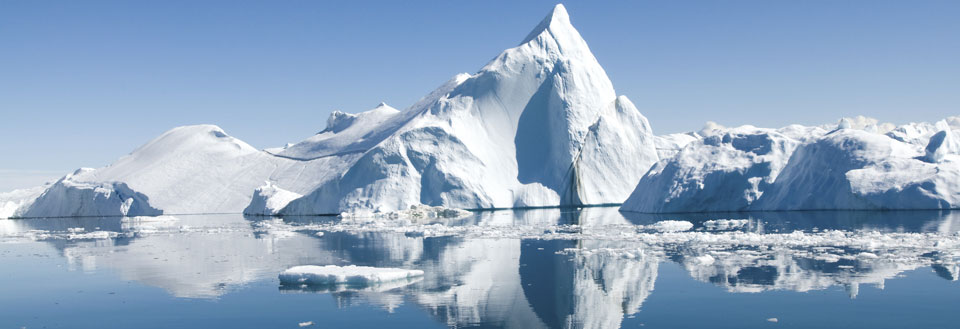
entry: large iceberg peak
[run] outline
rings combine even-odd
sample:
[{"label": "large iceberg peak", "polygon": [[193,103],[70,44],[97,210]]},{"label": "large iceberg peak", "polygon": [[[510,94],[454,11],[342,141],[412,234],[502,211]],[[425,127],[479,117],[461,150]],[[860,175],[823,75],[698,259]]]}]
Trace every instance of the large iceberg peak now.
[{"label": "large iceberg peak", "polygon": [[[558,4],[523,40],[517,48],[524,50],[523,53],[530,54],[537,54],[550,60],[578,60],[596,63],[596,61],[587,44],[578,31],[572,24],[570,18],[562,4]],[[599,63],[595,64],[599,68]]]},{"label": "large iceberg peak", "polygon": [[572,31],[576,33],[576,31],[571,24],[569,16],[565,8],[562,4],[557,4],[551,11],[524,39],[520,44],[526,43],[533,39],[537,38],[541,34],[546,31],[555,32],[565,32]]}]

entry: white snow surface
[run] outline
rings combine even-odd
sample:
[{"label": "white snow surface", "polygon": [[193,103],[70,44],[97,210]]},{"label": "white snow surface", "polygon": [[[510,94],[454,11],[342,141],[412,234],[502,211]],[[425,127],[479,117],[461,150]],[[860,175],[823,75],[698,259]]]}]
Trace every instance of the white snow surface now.
[{"label": "white snow surface", "polygon": [[882,209],[946,209],[960,207],[960,142],[956,137],[960,127],[958,117],[950,117],[935,124],[912,123],[893,128],[888,124],[878,124],[873,118],[844,118],[835,126],[807,127],[796,125],[775,129],[746,126],[731,128],[711,124],[698,134],[704,137],[688,144],[672,158],[661,160],[644,176],[620,210],[653,213],[718,211],[771,210]]},{"label": "white snow surface", "polygon": [[367,286],[394,281],[410,279],[424,275],[424,271],[393,268],[382,268],[352,265],[346,266],[329,265],[325,266],[304,265],[290,268],[279,274],[280,284],[289,285],[344,285]]},{"label": "white snow surface", "polygon": [[[33,205],[19,211],[25,217],[139,215],[206,213],[239,213],[250,204],[254,192],[265,180],[294,193],[306,193],[357,157],[350,155],[305,161],[293,160],[270,155],[226,134],[221,128],[211,125],[198,125],[174,128],[135,150],[109,166],[97,169],[82,169],[65,177],[48,188]],[[126,203],[132,197],[133,202],[127,207]]]}]

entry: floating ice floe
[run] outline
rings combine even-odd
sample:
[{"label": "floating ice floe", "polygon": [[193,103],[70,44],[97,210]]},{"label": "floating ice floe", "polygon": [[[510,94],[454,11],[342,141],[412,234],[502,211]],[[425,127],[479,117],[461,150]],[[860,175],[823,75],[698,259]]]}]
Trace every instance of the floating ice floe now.
[{"label": "floating ice floe", "polygon": [[665,220],[653,224],[649,227],[660,232],[677,232],[690,230],[693,226],[692,222],[687,221],[671,220]]},{"label": "floating ice floe", "polygon": [[346,266],[338,266],[334,265],[320,266],[306,265],[289,268],[278,275],[282,285],[332,286],[337,285],[357,286],[362,287],[404,280],[408,280],[423,276],[424,272],[420,270],[414,270],[394,268],[382,268],[350,265]]},{"label": "floating ice floe", "polygon": [[726,230],[737,229],[741,228],[745,226],[750,222],[746,219],[719,219],[715,220],[708,220],[702,223],[707,230]]}]

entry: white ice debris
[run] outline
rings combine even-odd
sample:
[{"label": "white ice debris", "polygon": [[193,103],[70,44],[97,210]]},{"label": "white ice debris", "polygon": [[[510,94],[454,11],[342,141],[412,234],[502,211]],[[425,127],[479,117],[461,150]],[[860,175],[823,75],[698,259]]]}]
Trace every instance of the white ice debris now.
[{"label": "white ice debris", "polygon": [[412,279],[423,275],[424,271],[393,268],[382,268],[350,265],[346,266],[337,266],[333,265],[321,266],[305,265],[307,266],[296,266],[286,270],[279,274],[279,279],[282,285],[340,285],[363,286],[374,285],[394,281]]},{"label": "white ice debris", "polygon": [[338,217],[349,220],[354,219],[388,219],[419,220],[454,219],[465,217],[471,215],[471,212],[461,209],[441,207],[442,206],[411,205],[408,209],[395,211],[381,212],[365,212],[341,213]]},{"label": "white ice debris", "polygon": [[708,230],[724,230],[739,229],[748,224],[750,220],[744,219],[719,219],[715,220],[708,220],[703,223],[704,227]]},{"label": "white ice debris", "polygon": [[65,238],[68,240],[97,240],[110,239],[115,238],[119,236],[119,232],[109,231],[94,231],[92,232],[79,232],[71,233]]},{"label": "white ice debris", "polygon": [[692,222],[687,221],[671,220],[666,220],[664,221],[660,221],[650,226],[654,230],[662,232],[678,232],[690,230],[693,226]]}]

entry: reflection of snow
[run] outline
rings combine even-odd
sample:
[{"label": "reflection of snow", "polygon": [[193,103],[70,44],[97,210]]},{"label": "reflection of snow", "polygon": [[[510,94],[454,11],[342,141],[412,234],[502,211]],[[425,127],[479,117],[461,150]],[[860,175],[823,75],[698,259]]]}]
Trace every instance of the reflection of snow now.
[{"label": "reflection of snow", "polygon": [[[896,233],[828,231],[821,233],[762,234],[738,232],[710,233],[696,232],[666,233],[638,239],[645,250],[653,250],[663,256],[681,263],[694,278],[726,287],[730,292],[759,292],[769,290],[805,291],[823,289],[838,285],[847,287],[851,297],[856,297],[860,284],[873,284],[882,289],[886,279],[894,278],[902,272],[931,265],[937,274],[949,280],[956,280],[960,258],[960,235],[943,235],[935,233]],[[591,255],[606,254],[633,257],[637,247],[609,248],[585,248],[567,249],[567,253]]]},{"label": "reflection of snow", "polygon": [[[574,277],[574,308],[570,318],[572,327],[581,328],[613,328],[620,327],[623,316],[639,312],[641,304],[653,291],[659,266],[659,259],[641,250],[630,254],[617,255],[598,253],[575,258],[576,273]],[[592,242],[600,248],[610,245],[600,242]]]},{"label": "reflection of snow", "polygon": [[63,254],[73,262],[80,263],[86,271],[93,270],[87,267],[115,269],[125,280],[135,280],[148,285],[160,287],[178,297],[190,297],[209,298],[219,296],[227,288],[270,277],[275,277],[278,269],[307,262],[312,263],[331,262],[327,253],[320,252],[300,253],[306,249],[317,249],[319,243],[314,239],[305,237],[277,240],[251,238],[249,232],[231,232],[215,234],[200,234],[156,235],[134,240],[128,245],[109,243],[98,241],[77,243],[64,249]]},{"label": "reflection of snow", "polygon": [[[897,221],[893,226],[842,219],[839,224],[818,220],[805,232],[777,233],[762,226],[782,226],[782,222],[759,220],[719,222],[676,217],[694,223],[695,230],[679,232],[654,232],[649,228],[666,217],[634,225],[618,214],[597,207],[576,211],[552,209],[482,213],[474,217],[428,223],[388,220],[359,223],[352,221],[276,219],[248,221],[236,216],[182,216],[166,218],[0,221],[0,240],[40,239],[60,248],[71,270],[91,272],[106,269],[118,272],[121,278],[163,288],[175,296],[210,298],[248,282],[274,278],[287,267],[305,264],[331,264],[405,268],[425,271],[422,280],[360,289],[280,289],[284,292],[327,292],[343,307],[362,302],[390,311],[406,302],[421,307],[445,324],[459,327],[475,325],[530,328],[555,327],[602,328],[619,326],[624,316],[635,314],[653,292],[660,261],[677,261],[697,280],[713,283],[731,292],[760,292],[774,290],[809,291],[843,285],[855,297],[861,284],[880,286],[907,270],[928,267],[945,280],[957,280],[960,273],[960,236],[957,232],[959,216],[951,214],[923,222]],[[836,230],[845,220],[859,226],[849,231]],[[95,232],[111,232],[110,236],[96,239]]]},{"label": "reflection of snow", "polygon": [[[519,272],[520,241],[509,239],[501,240],[470,240],[443,250],[438,260],[427,268],[426,286],[430,287],[416,296],[417,303],[425,307],[449,325],[456,327],[474,325],[482,323],[505,327],[528,328],[540,328],[545,326],[535,315],[523,293]],[[431,284],[445,283],[443,287],[435,287]]]}]

